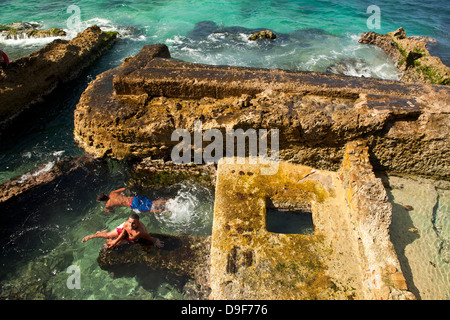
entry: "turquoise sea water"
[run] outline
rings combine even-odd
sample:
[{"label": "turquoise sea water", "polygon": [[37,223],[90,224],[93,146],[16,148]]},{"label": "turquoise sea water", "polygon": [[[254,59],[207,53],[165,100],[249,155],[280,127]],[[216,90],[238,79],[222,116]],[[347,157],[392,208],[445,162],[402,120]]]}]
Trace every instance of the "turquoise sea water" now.
[{"label": "turquoise sea water", "polygon": [[[48,28],[53,27],[68,29],[70,36],[90,25],[97,24],[105,28],[120,31],[127,40],[125,47],[114,49],[118,51],[116,64],[124,58],[139,51],[143,44],[160,42],[171,46],[171,52],[174,57],[186,60],[216,64],[226,64],[322,71],[334,63],[351,58],[355,59],[348,73],[352,75],[369,75],[385,78],[393,78],[393,68],[386,63],[385,58],[378,50],[357,44],[360,33],[370,31],[366,22],[373,14],[366,12],[369,5],[377,5],[380,13],[380,29],[372,30],[383,34],[403,26],[409,35],[425,35],[439,40],[434,52],[449,64],[450,41],[449,36],[449,5],[444,1],[378,1],[374,3],[348,0],[340,1],[197,1],[175,0],[171,1],[26,1],[4,1],[0,5],[0,23],[19,21],[35,21]],[[279,35],[279,41],[273,46],[260,47],[245,40],[254,28],[269,28]],[[67,12],[69,5],[76,5],[79,9],[81,23],[78,28],[71,25],[72,11]],[[193,32],[196,24],[203,21],[209,21],[217,25],[212,29],[210,24],[205,24]],[[23,47],[30,46],[34,41],[22,41]],[[8,47],[14,43],[0,41],[0,45]],[[20,55],[20,51],[13,50],[13,56]],[[290,35],[289,41],[283,35]]]},{"label": "turquoise sea water", "polygon": [[[169,1],[47,1],[10,0],[0,2],[0,23],[10,23],[16,21],[37,22],[44,28],[58,27],[66,30],[70,39],[90,25],[96,24],[107,30],[120,31],[121,38],[115,47],[109,52],[70,88],[71,92],[54,103],[56,112],[51,120],[44,119],[36,130],[30,129],[25,141],[13,142],[11,147],[0,154],[0,182],[26,172],[37,164],[47,163],[59,157],[81,152],[75,145],[71,136],[73,109],[81,93],[87,85],[98,73],[121,64],[124,58],[134,55],[145,45],[151,43],[164,43],[169,46],[172,57],[193,62],[302,70],[341,72],[347,75],[397,79],[396,69],[391,59],[381,50],[375,47],[358,44],[360,33],[370,31],[366,21],[373,15],[366,10],[372,3],[346,0],[342,1],[194,1],[179,0]],[[384,0],[376,3],[380,11],[380,29],[373,29],[379,33],[386,33],[403,26],[409,35],[422,35],[434,38],[439,41],[432,46],[433,52],[449,66],[450,62],[450,8],[446,1],[400,1],[392,2]],[[0,38],[0,47],[13,59],[35,50],[54,39],[33,39],[7,40]],[[257,44],[246,39],[257,28],[269,28],[279,35],[274,43]],[[72,5],[78,6],[80,22],[78,27],[71,25],[74,12],[67,9]]]},{"label": "turquoise sea water", "polygon": [[[147,43],[164,43],[169,46],[172,57],[193,62],[328,72],[339,70],[346,75],[397,79],[396,69],[391,59],[382,51],[374,47],[358,44],[360,33],[370,31],[366,22],[372,14],[366,12],[369,5],[377,5],[380,10],[380,28],[372,31],[386,33],[403,26],[408,35],[429,36],[439,41],[430,48],[446,65],[450,65],[450,7],[446,1],[383,1],[370,2],[345,0],[309,1],[236,1],[159,0],[155,1],[130,0],[126,1],[88,1],[10,0],[0,2],[0,24],[22,21],[39,23],[44,28],[60,27],[66,30],[68,40],[90,25],[97,24],[104,30],[119,31],[120,38],[116,45],[100,59],[76,81],[68,84],[65,91],[49,102],[53,111],[19,136],[4,143],[0,150],[0,182],[27,174],[36,167],[44,165],[50,168],[56,160],[66,156],[84,154],[72,139],[73,112],[80,95],[88,84],[97,74],[121,64],[124,58],[134,55]],[[173,283],[163,282],[153,286],[146,286],[137,278],[124,278],[112,279],[95,264],[102,241],[97,239],[83,246],[79,241],[86,232],[114,228],[126,214],[107,217],[102,213],[99,204],[88,194],[77,200],[75,195],[69,194],[56,209],[47,207],[45,212],[30,212],[27,221],[44,214],[54,218],[47,220],[38,220],[32,225],[22,224],[10,230],[9,238],[1,242],[3,256],[0,274],[1,285],[15,285],[20,278],[37,280],[39,276],[33,273],[36,263],[42,261],[65,261],[57,264],[52,275],[44,278],[52,294],[42,297],[48,299],[181,299],[186,296]],[[144,220],[156,231],[172,233],[209,234],[212,217],[213,194],[208,190],[193,186],[180,185],[176,189],[167,191],[170,196],[178,197],[180,206],[172,210],[173,215],[162,216],[160,220]],[[37,49],[54,39],[30,39],[8,40],[0,38],[0,46],[13,60]],[[70,263],[82,267],[83,290],[68,290],[65,285],[68,275],[64,272]],[[253,43],[247,40],[255,29],[272,29],[278,36],[274,42]],[[109,191],[125,183],[126,170],[118,166],[114,178],[94,191]],[[78,6],[80,14],[80,26],[70,25],[74,12],[67,9],[71,5]],[[448,206],[443,206],[443,212],[438,219],[448,219]],[[39,231],[40,242],[29,242]]]}]

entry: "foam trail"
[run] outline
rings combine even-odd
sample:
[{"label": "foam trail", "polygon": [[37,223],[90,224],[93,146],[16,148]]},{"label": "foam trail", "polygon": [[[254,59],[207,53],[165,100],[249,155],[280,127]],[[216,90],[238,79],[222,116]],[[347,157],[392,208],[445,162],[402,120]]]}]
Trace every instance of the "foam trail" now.
[{"label": "foam trail", "polygon": [[[12,39],[7,39],[3,36],[0,36],[0,44],[11,46],[20,47],[31,46],[42,47],[47,44],[57,39],[70,40],[76,37],[79,33],[83,31],[87,28],[91,26],[96,25],[100,27],[103,31],[111,31],[118,32],[120,37],[129,37],[134,40],[133,36],[133,32],[132,28],[126,27],[120,27],[116,25],[108,19],[100,18],[97,17],[81,22],[78,28],[61,28],[66,32],[65,36],[48,37],[44,37],[40,38],[30,37],[24,34],[19,37]],[[142,35],[136,39],[140,41],[146,40],[146,37],[143,39]]]},{"label": "foam trail", "polygon": [[41,168],[38,170],[31,173],[27,173],[21,176],[19,180],[19,183],[22,183],[30,177],[33,176],[37,176],[41,174],[42,173],[50,171],[54,166],[55,165],[55,161],[50,161]]},{"label": "foam trail", "polygon": [[212,223],[212,202],[213,204],[211,191],[206,188],[198,186],[187,186],[183,185],[174,198],[165,204],[165,210],[159,214],[155,214],[156,219],[160,223],[162,228],[168,231],[180,234],[188,234],[207,233]]}]

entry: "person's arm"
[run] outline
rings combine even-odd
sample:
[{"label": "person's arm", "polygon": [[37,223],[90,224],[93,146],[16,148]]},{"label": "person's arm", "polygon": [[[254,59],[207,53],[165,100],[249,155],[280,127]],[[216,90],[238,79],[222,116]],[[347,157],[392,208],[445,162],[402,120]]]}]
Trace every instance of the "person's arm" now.
[{"label": "person's arm", "polygon": [[106,202],[104,210],[102,210],[110,215],[114,213],[114,207],[110,205],[111,201],[111,199],[110,199]]},{"label": "person's arm", "polygon": [[127,234],[127,233],[124,227],[121,233],[116,239],[111,242],[106,244],[105,247],[108,248],[112,248],[116,246],[118,244],[124,239]]},{"label": "person's arm", "polygon": [[110,193],[117,193],[122,192],[126,190],[126,188],[122,188],[115,190]]},{"label": "person's arm", "polygon": [[113,207],[109,207],[105,206],[105,209],[103,211],[109,214],[113,214],[114,213],[114,209]]},{"label": "person's arm", "polygon": [[146,230],[145,230],[141,232],[141,237],[152,242],[156,247],[161,248],[164,246],[164,242],[159,240],[158,238],[152,237],[148,234]]}]

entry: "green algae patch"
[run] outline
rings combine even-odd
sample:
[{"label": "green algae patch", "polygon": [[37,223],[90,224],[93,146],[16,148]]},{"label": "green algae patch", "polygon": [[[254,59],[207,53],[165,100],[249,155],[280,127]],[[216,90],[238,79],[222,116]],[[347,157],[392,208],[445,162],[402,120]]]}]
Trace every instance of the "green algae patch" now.
[{"label": "green algae patch", "polygon": [[395,48],[400,52],[400,56],[397,62],[398,67],[400,68],[399,71],[403,73],[403,80],[407,82],[417,82],[441,85],[450,85],[450,71],[449,67],[445,66],[438,57],[431,56],[426,46],[427,45],[427,41],[423,39],[417,39],[413,37],[406,37],[406,31],[402,37],[397,34],[398,30],[395,32],[390,32],[384,35],[390,37]]},{"label": "green algae patch", "polygon": [[117,38],[119,34],[117,31],[103,31],[104,38],[102,39],[103,43],[104,46],[107,47],[111,46],[111,42],[117,39]]},{"label": "green algae patch", "polygon": [[212,188],[215,184],[215,178],[216,170],[213,165],[180,164],[175,164],[170,161],[165,162],[161,160],[152,160],[148,158],[134,165],[130,173],[130,178],[128,184],[131,186],[137,186],[145,188],[152,187],[161,188],[165,188],[184,181],[188,180],[192,182],[204,185]]},{"label": "green algae patch", "polygon": [[26,38],[34,38],[55,37],[66,36],[66,32],[63,29],[59,28],[39,29],[39,25],[21,22],[15,22],[17,23],[4,24],[0,24],[0,31],[3,37],[7,39]]}]

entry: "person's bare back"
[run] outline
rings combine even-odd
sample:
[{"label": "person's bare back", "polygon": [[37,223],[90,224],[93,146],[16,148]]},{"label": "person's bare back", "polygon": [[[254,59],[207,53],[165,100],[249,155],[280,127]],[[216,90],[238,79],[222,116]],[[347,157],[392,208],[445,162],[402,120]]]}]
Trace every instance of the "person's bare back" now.
[{"label": "person's bare back", "polygon": [[128,197],[123,193],[126,189],[122,188],[111,192],[109,196],[105,194],[102,194],[97,197],[97,201],[106,202],[104,211],[110,214],[114,213],[114,207],[127,207],[140,212],[145,212],[160,213],[165,210],[161,206],[161,205],[171,200],[158,200],[152,201],[143,197]]},{"label": "person's bare back", "polygon": [[109,212],[113,211],[114,206],[115,207],[130,207],[130,204],[133,198],[134,197],[128,197],[123,194],[123,191],[125,191],[125,187],[117,190],[113,191],[109,194],[109,199],[106,203],[105,207],[105,211]]}]

